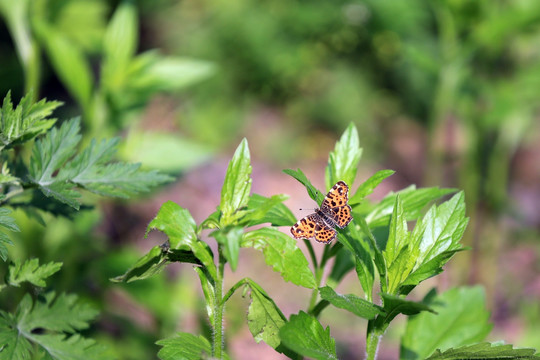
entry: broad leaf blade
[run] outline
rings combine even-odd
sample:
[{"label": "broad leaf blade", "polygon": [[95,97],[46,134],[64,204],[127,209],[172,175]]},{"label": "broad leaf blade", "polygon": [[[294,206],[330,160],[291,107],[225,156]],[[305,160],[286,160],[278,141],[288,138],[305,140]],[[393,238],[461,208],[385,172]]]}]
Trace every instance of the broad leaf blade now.
[{"label": "broad leaf blade", "polygon": [[267,264],[272,266],[274,271],[280,272],[285,281],[290,281],[297,285],[309,288],[316,288],[316,282],[313,274],[309,269],[309,265],[307,260],[302,252],[297,246],[296,241],[290,237],[272,228],[263,228],[244,234],[242,241],[242,247],[252,247],[256,249],[262,249]]},{"label": "broad leaf blade", "polygon": [[421,313],[419,312],[428,311],[434,313],[436,312],[429,306],[423,303],[415,302],[406,300],[400,297],[384,293],[380,294],[383,301],[383,309],[386,314],[384,321],[387,325],[397,314],[414,315]]},{"label": "broad leaf blade", "polygon": [[208,340],[202,336],[197,336],[187,333],[177,333],[177,335],[173,337],[157,341],[156,344],[162,346],[162,347],[158,353],[158,357],[163,360],[200,360],[211,356],[211,346]]},{"label": "broad leaf blade", "polygon": [[291,315],[289,322],[282,327],[279,334],[282,341],[287,347],[304,356],[319,360],[330,360],[337,359],[336,353],[335,340],[331,337],[329,328],[324,329],[317,319],[301,311],[298,315]]},{"label": "broad leaf blade", "polygon": [[447,360],[470,359],[487,359],[530,360],[536,360],[540,359],[540,356],[536,354],[536,350],[528,348],[515,348],[511,345],[505,345],[486,343],[482,343],[478,344],[466,346],[458,348],[452,348],[446,351],[442,352],[438,350],[425,360]]},{"label": "broad leaf blade", "polygon": [[411,186],[396,193],[391,193],[385,197],[382,201],[373,207],[366,216],[366,221],[372,229],[374,228],[388,225],[394,206],[396,197],[399,195],[403,204],[403,210],[406,221],[415,220],[422,214],[422,209],[431,202],[456,191],[455,189],[441,189],[437,187],[415,189],[415,186]]},{"label": "broad leaf blade", "polygon": [[396,172],[392,170],[380,170],[369,178],[363,183],[360,185],[355,193],[349,200],[349,204],[352,205],[360,203],[366,196],[370,195],[377,186],[385,179]]},{"label": "broad leaf blade", "polygon": [[327,286],[318,289],[322,299],[329,301],[333,305],[342,309],[347,310],[360,317],[369,320],[374,319],[378,315],[384,314],[384,311],[378,306],[372,303],[352,294],[347,294],[345,295],[336,293],[331,287]]},{"label": "broad leaf blade", "polygon": [[213,260],[213,255],[207,244],[199,240],[196,233],[197,227],[195,222],[188,210],[184,209],[172,201],[168,201],[162,205],[156,217],[150,223],[147,229],[147,233],[153,229],[157,229],[163,232],[168,236],[171,250],[190,249],[193,253],[207,269],[214,279],[217,277],[217,270]]},{"label": "broad leaf blade", "polygon": [[251,303],[248,309],[248,313],[247,317],[248,321],[248,326],[256,342],[264,341],[275,349],[278,348],[281,343],[279,335],[279,331],[286,322],[286,318],[275,303],[259,285],[248,279],[248,285],[251,290],[250,296],[251,298]]},{"label": "broad leaf blade", "polygon": [[228,166],[221,194],[220,208],[222,213],[222,217],[221,221],[223,226],[231,224],[238,218],[238,211],[247,206],[251,187],[251,174],[250,155],[247,140],[244,138],[238,147],[233,157]]},{"label": "broad leaf blade", "polygon": [[335,148],[329,155],[329,159],[325,174],[326,185],[329,189],[340,180],[344,181],[350,186],[352,186],[356,176],[359,161],[361,157],[362,151],[359,144],[359,139],[357,130],[354,124],[350,123],[338,142],[336,143]]},{"label": "broad leaf blade", "polygon": [[138,25],[136,8],[133,3],[126,1],[120,4],[116,10],[109,24],[104,37],[104,61],[102,75],[102,82],[105,88],[112,93],[116,93],[120,91],[128,80],[128,69],[137,48],[137,31]]},{"label": "broad leaf blade", "polygon": [[320,205],[324,198],[324,194],[321,194],[311,183],[307,178],[303,172],[299,169],[297,170],[287,169],[282,171],[291,176],[297,180],[305,186],[308,192],[308,195]]},{"label": "broad leaf blade", "polygon": [[247,227],[264,223],[269,223],[273,226],[291,226],[296,220],[293,214],[288,207],[281,203],[289,197],[286,195],[274,195],[269,198],[256,194],[251,194],[248,204],[248,212],[242,221],[247,221]]},{"label": "broad leaf blade", "polygon": [[485,306],[485,297],[483,289],[479,287],[467,288],[463,287],[449,290],[439,295],[428,294],[423,302],[437,312],[437,315],[425,312],[409,318],[407,324],[406,330],[401,343],[401,360],[408,360],[424,359],[438,349],[444,351],[453,347],[458,347],[476,342],[483,341],[490,331],[492,327],[488,320],[490,315]]}]

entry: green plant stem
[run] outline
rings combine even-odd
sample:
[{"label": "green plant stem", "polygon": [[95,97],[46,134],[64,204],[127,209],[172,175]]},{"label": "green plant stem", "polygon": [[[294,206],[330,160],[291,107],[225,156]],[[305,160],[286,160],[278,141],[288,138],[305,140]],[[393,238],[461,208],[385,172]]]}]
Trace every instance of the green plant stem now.
[{"label": "green plant stem", "polygon": [[376,359],[379,342],[382,335],[383,334],[378,332],[380,331],[374,331],[370,332],[369,329],[369,325],[368,328],[368,332],[366,342],[366,360],[374,360]]},{"label": "green plant stem", "polygon": [[213,322],[212,356],[217,359],[222,359],[223,357],[224,336],[223,319],[224,303],[222,302],[223,290],[223,279],[225,260],[222,254],[221,246],[218,250],[219,254],[219,261],[218,274],[214,289],[214,298],[215,298]]}]

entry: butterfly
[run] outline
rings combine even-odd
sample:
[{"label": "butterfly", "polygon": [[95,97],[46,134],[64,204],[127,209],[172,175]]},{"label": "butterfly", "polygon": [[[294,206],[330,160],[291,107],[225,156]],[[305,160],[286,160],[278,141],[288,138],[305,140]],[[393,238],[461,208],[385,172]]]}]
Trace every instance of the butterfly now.
[{"label": "butterfly", "polygon": [[351,207],[347,204],[349,187],[344,181],[338,181],[327,194],[318,210],[317,208],[314,213],[307,216],[301,219],[291,227],[291,232],[294,238],[300,239],[301,238],[307,239],[312,238],[319,242],[328,243],[332,241],[336,238],[337,234],[335,227],[344,228],[349,224],[352,219],[351,211]]}]

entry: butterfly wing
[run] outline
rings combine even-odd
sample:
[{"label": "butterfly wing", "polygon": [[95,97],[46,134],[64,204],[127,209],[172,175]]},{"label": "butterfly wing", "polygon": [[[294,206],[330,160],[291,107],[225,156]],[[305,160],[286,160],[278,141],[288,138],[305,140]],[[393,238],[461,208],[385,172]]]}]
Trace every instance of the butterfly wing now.
[{"label": "butterfly wing", "polygon": [[315,238],[316,241],[325,243],[329,243],[335,239],[337,234],[335,230],[327,225],[318,214],[314,213],[307,216],[301,219],[295,224],[291,228],[291,232],[293,236],[298,239],[306,239]]},{"label": "butterfly wing", "polygon": [[352,208],[347,204],[349,187],[344,181],[338,181],[327,194],[321,205],[321,211],[331,219],[338,227],[343,228],[347,226],[353,218],[352,217]]},{"label": "butterfly wing", "polygon": [[317,224],[323,222],[318,215],[314,213],[307,216],[301,219],[291,227],[291,232],[294,238],[300,239],[301,238],[309,239],[315,236],[315,231]]}]

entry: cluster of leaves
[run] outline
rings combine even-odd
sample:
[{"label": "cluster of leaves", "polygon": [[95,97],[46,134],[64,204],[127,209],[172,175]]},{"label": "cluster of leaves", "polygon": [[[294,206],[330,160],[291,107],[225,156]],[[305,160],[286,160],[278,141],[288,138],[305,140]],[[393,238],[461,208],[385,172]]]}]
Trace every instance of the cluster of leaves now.
[{"label": "cluster of leaves", "polygon": [[[136,4],[131,1],[123,1],[114,9],[108,9],[110,5],[102,1],[91,2],[67,1],[46,5],[26,0],[20,1],[0,0],[0,12],[12,37],[13,43],[24,72],[26,83],[25,90],[39,92],[39,73],[44,62],[41,55],[46,56],[56,76],[82,110],[85,133],[89,138],[100,136],[112,136],[131,125],[156,93],[173,93],[199,82],[213,74],[216,69],[211,62],[173,56],[164,56],[154,49],[137,55],[139,40],[139,17]],[[126,160],[141,161],[155,168],[170,171],[184,170],[207,158],[210,152],[208,148],[184,139],[178,134],[154,131],[148,132],[132,127],[127,148],[120,153]],[[155,155],[188,149],[194,156],[169,158],[167,163],[159,160],[163,157]],[[98,79],[94,68],[99,66]]]},{"label": "cluster of leaves", "polygon": [[[58,215],[70,215],[81,207],[79,188],[104,196],[125,198],[144,192],[155,186],[171,180],[168,175],[140,169],[140,165],[113,161],[118,139],[97,141],[92,140],[86,148],[78,150],[81,140],[79,119],[66,120],[59,127],[54,127],[56,119],[49,117],[60,102],[42,100],[33,104],[31,94],[26,95],[15,108],[8,93],[0,110],[0,157],[2,164],[0,183],[0,256],[5,262],[8,258],[7,245],[12,243],[4,230],[20,231],[8,207],[21,209],[44,225],[42,214],[46,212]],[[43,291],[47,279],[60,270],[62,263],[53,262],[39,266],[39,259],[15,260],[8,267],[4,285],[0,285],[0,290],[8,292],[20,287],[28,291],[22,298],[13,312],[0,310],[0,359],[26,359],[33,355],[53,359],[104,359],[109,358],[104,349],[79,334],[98,315],[95,310],[78,302],[76,296]]]},{"label": "cluster of leaves", "polygon": [[[335,341],[316,318],[329,304],[368,320],[367,351],[369,360],[375,357],[379,339],[393,319],[400,314],[412,316],[402,343],[401,359],[449,358],[454,354],[491,354],[503,349],[497,346],[459,347],[483,340],[490,329],[482,292],[479,288],[455,290],[437,296],[432,292],[421,303],[408,300],[404,297],[419,283],[440,273],[444,264],[462,247],[459,243],[467,223],[463,193],[458,193],[440,205],[434,205],[422,216],[422,210],[430,202],[455,191],[451,189],[428,188],[422,189],[409,188],[389,195],[380,202],[373,204],[364,199],[385,178],[394,172],[386,170],[380,171],[359,186],[350,198],[354,219],[347,228],[339,231],[337,243],[325,247],[321,259],[316,258],[311,242],[306,241],[313,267],[311,271],[308,261],[291,237],[277,230],[276,226],[291,226],[296,219],[282,201],[287,197],[278,195],[269,198],[250,193],[251,173],[249,150],[244,138],[229,164],[222,189],[221,201],[216,211],[198,226],[187,210],[172,202],[165,203],[146,231],[157,229],[168,236],[167,243],[155,247],[115,281],[131,281],[145,279],[162,270],[168,262],[192,263],[199,277],[206,302],[206,307],[213,333],[213,339],[181,333],[157,343],[163,347],[158,355],[162,359],[200,359],[204,354],[219,358],[228,358],[223,349],[223,306],[239,288],[248,289],[251,300],[247,315],[248,326],[256,342],[262,341],[291,358],[337,359]],[[222,288],[225,263],[235,270],[239,260],[239,250],[243,247],[251,247],[262,251],[267,263],[287,281],[312,290],[313,294],[309,308],[287,319],[277,305],[261,286],[249,278],[242,279],[224,293]],[[340,179],[353,184],[361,152],[356,129],[352,124],[345,132],[330,157],[326,173],[327,189]],[[334,289],[343,277],[354,268],[365,295],[340,294]],[[300,170],[285,170],[305,186],[310,196],[320,204],[323,197]],[[218,255],[214,255],[209,245],[201,239],[203,229],[211,229],[210,237],[216,239]],[[379,278],[381,306],[374,301],[373,291],[376,274]],[[323,269],[332,257],[336,260],[324,285]],[[245,227],[265,223],[271,226],[249,231]],[[521,350],[503,348],[517,359]],[[416,226],[409,232],[406,222],[418,219]],[[385,238],[375,236],[381,228],[387,230]],[[457,317],[463,321],[448,323],[448,317]],[[532,359],[534,351],[526,350]]]},{"label": "cluster of leaves", "polygon": [[[90,305],[79,302],[76,295],[59,294],[49,291],[38,295],[35,300],[27,293],[20,301],[15,312],[11,313],[0,310],[0,359],[10,360],[29,359],[33,354],[50,359],[61,360],[84,359],[112,359],[104,347],[96,344],[94,340],[83,337],[78,332],[89,327],[89,323],[97,316],[98,312]],[[9,286],[19,286],[23,283],[27,282],[37,287],[45,287],[45,280],[60,269],[63,264],[52,262],[40,266],[37,258],[23,262],[17,261],[10,266],[6,279]]]}]

